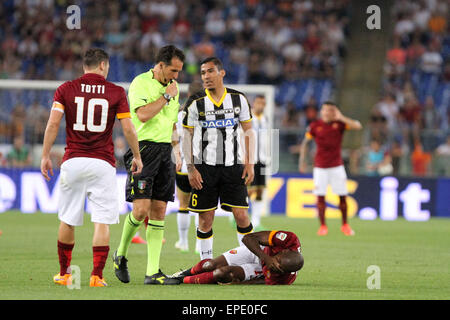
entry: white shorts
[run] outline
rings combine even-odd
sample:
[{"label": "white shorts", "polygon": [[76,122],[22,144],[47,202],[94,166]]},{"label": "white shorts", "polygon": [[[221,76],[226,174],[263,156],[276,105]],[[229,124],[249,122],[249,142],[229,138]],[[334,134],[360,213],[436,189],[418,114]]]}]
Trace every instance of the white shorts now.
[{"label": "white shorts", "polygon": [[223,254],[229,266],[238,266],[242,267],[245,273],[245,280],[250,280],[259,277],[263,276],[262,270],[262,266],[259,258],[254,254],[245,246],[241,246],[236,248],[235,248],[224,253]]},{"label": "white shorts", "polygon": [[334,193],[340,196],[347,195],[347,177],[344,166],[340,164],[340,166],[329,168],[320,168],[314,167],[313,171],[314,191],[314,195],[325,196],[327,192],[327,186],[330,184]]},{"label": "white shorts", "polygon": [[84,210],[87,196],[91,210],[91,221],[95,223],[110,224],[114,224],[119,223],[118,195],[116,177],[116,169],[107,162],[99,159],[83,157],[72,158],[64,162],[61,167],[59,187],[61,192],[58,204],[58,216],[61,221],[73,226],[79,226],[83,225]]}]

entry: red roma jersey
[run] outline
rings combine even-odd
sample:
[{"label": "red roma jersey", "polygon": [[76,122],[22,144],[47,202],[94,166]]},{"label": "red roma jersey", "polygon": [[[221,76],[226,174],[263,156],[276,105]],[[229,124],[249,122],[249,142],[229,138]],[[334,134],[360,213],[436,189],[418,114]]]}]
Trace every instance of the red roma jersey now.
[{"label": "red roma jersey", "polygon": [[54,97],[53,107],[51,108],[65,113],[66,127],[66,147],[63,162],[71,158],[78,157],[87,157],[101,159],[106,161],[115,167],[114,147],[112,139],[112,135],[115,119],[130,118],[129,106],[124,89],[106,80],[100,75],[92,73],[88,73],[75,80],[66,82],[57,88]]},{"label": "red roma jersey", "polygon": [[[298,238],[294,233],[286,231],[271,231],[269,238],[269,246],[264,247],[264,251],[268,256],[273,256],[285,249],[301,252],[301,247],[300,242]],[[263,272],[265,279],[265,284],[270,285],[274,285],[283,284],[288,285],[294,282],[297,276],[297,272],[287,273],[282,274],[273,272],[268,269],[262,261]]]},{"label": "red roma jersey", "polygon": [[338,121],[334,121],[327,123],[321,120],[316,120],[310,124],[309,129],[306,134],[306,136],[315,140],[317,149],[314,160],[314,167],[323,168],[327,168],[336,167],[342,165],[343,163],[341,155],[341,146],[344,132],[346,128],[345,123]]}]

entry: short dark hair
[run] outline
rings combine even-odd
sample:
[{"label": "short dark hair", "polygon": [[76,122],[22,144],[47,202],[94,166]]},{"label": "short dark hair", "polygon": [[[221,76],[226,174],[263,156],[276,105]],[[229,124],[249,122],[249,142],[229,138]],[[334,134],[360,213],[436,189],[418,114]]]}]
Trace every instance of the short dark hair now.
[{"label": "short dark hair", "polygon": [[171,65],[172,60],[173,58],[177,58],[182,62],[184,63],[185,57],[183,51],[172,45],[169,45],[162,47],[158,52],[156,56],[156,63],[163,62],[167,65]]},{"label": "short dark hair", "polygon": [[335,102],[331,101],[326,101],[322,103],[322,106],[326,105],[330,105],[335,107],[338,108],[338,106]]},{"label": "short dark hair", "polygon": [[102,61],[108,62],[109,60],[109,56],[107,52],[102,49],[98,48],[91,48],[86,51],[84,56],[83,59],[83,65],[89,68],[94,68],[98,66]]},{"label": "short dark hair", "polygon": [[209,62],[213,62],[216,67],[217,67],[219,71],[222,70],[223,70],[223,64],[221,60],[219,58],[215,57],[209,57],[205,59],[200,63],[200,66],[204,64]]}]

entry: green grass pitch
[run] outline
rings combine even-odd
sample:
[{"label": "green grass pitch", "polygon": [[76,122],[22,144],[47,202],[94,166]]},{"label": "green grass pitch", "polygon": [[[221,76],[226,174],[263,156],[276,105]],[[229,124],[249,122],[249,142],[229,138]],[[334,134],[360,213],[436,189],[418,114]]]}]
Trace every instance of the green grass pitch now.
[{"label": "green grass pitch", "polygon": [[[450,299],[450,219],[432,219],[427,222],[409,222],[402,219],[394,221],[364,221],[354,218],[350,222],[357,234],[353,237],[346,237],[339,231],[340,221],[328,219],[329,235],[321,238],[316,235],[318,224],[317,219],[295,219],[277,216],[263,218],[263,224],[269,228],[293,231],[299,236],[303,249],[305,264],[294,284],[289,286],[239,285],[190,285],[168,286],[143,286],[146,263],[146,245],[132,244],[129,253],[130,284],[124,284],[117,280],[113,272],[111,258],[107,261],[104,276],[110,287],[105,288],[89,288],[89,278],[92,267],[92,250],[91,243],[93,227],[89,220],[89,216],[85,216],[85,225],[76,229],[76,241],[71,264],[81,267],[81,289],[71,289],[53,284],[52,278],[59,270],[56,241],[59,222],[55,214],[23,214],[15,210],[0,214],[0,230],[4,231],[0,238],[0,299],[107,299],[236,300],[371,299]],[[177,238],[176,215],[172,214],[167,217],[165,234],[166,242],[163,246],[160,268],[169,275],[181,269],[189,267],[199,260],[198,255],[194,253],[194,219],[192,218],[190,234],[190,253],[180,253],[173,247]],[[236,231],[230,225],[227,217],[216,217],[214,224],[214,256],[237,246]],[[373,274],[366,271],[372,264],[379,267],[380,289],[368,290],[367,281]],[[124,215],[120,224],[111,227],[110,257],[117,247],[120,239]]]}]

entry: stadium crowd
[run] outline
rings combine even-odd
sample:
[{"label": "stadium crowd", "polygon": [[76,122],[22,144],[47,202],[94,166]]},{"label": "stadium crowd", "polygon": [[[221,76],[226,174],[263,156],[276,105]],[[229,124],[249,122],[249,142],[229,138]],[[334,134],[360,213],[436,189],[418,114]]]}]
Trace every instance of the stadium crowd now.
[{"label": "stadium crowd", "polygon": [[450,139],[449,123],[450,123],[450,7],[449,1],[425,0],[408,1],[400,0],[394,2],[391,13],[394,20],[392,38],[386,57],[384,68],[383,88],[380,100],[372,109],[364,144],[369,147],[363,149],[362,169],[369,175],[397,174],[408,171],[417,176],[425,176],[433,173],[437,175],[450,175],[450,154],[448,150]]},{"label": "stadium crowd", "polygon": [[[71,30],[66,27],[67,8],[74,1],[30,0],[26,1],[6,0],[0,6],[0,79],[70,80],[81,75],[81,55],[88,48],[94,46],[106,49],[111,55],[111,66],[108,80],[128,82],[151,67],[157,49],[166,44],[171,43],[183,49],[186,55],[184,71],[180,74],[179,83],[189,83],[199,79],[198,63],[207,56],[215,55],[222,59],[227,70],[226,83],[272,84],[277,87],[274,126],[283,130],[282,147],[286,150],[298,141],[299,132],[303,133],[309,123],[317,117],[320,104],[332,97],[334,82],[339,74],[340,60],[345,56],[350,11],[349,0],[291,0],[275,1],[245,0],[201,1],[189,0],[165,1],[161,0],[77,1],[81,9],[81,30]],[[442,97],[450,81],[449,42],[449,6],[447,1],[432,0],[400,1],[394,3],[392,15],[395,19],[392,44],[386,56],[382,98],[374,107],[367,127],[364,145],[379,150],[369,152],[369,147],[354,151],[345,156],[354,173],[372,174],[416,172],[412,163],[403,164],[415,152],[423,175],[431,174],[431,159],[441,155],[438,145],[445,145],[450,114],[448,110],[449,98]],[[4,90],[0,90],[0,103],[8,112],[0,114],[0,143],[12,144],[16,137],[22,136],[27,146],[42,143],[51,95],[15,95],[7,98]],[[13,166],[6,153],[0,149],[0,166]],[[370,162],[379,160],[381,151],[384,170],[377,170]],[[123,147],[123,138],[115,136],[119,155]]]}]

